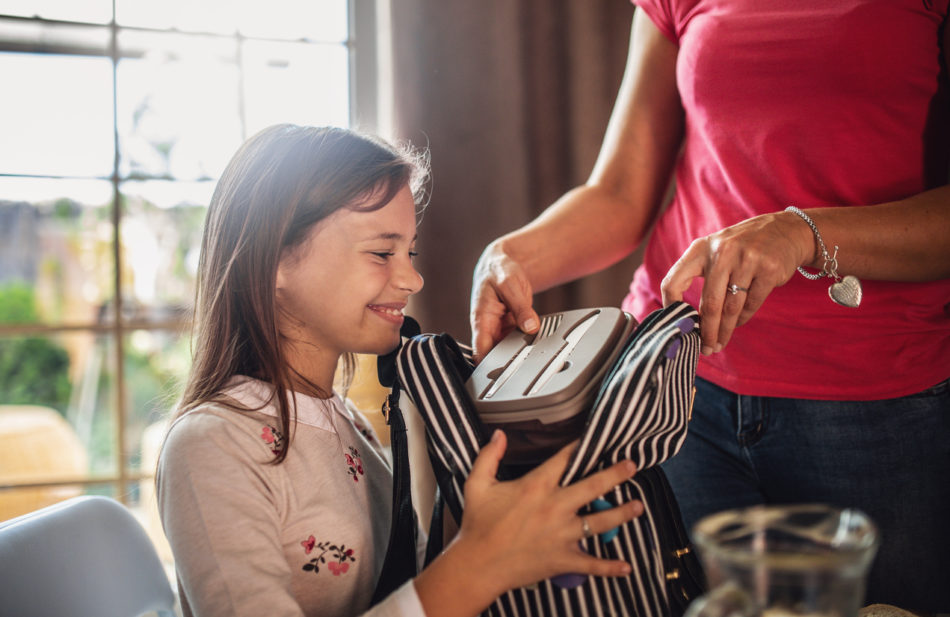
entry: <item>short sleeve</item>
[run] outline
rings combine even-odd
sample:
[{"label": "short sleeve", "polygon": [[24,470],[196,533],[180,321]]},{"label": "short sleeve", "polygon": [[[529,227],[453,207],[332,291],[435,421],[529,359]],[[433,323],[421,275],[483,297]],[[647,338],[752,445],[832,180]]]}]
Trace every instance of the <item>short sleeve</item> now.
[{"label": "short sleeve", "polygon": [[673,0],[631,0],[640,9],[644,11],[651,20],[664,35],[674,43],[679,44],[679,36],[672,4]]}]

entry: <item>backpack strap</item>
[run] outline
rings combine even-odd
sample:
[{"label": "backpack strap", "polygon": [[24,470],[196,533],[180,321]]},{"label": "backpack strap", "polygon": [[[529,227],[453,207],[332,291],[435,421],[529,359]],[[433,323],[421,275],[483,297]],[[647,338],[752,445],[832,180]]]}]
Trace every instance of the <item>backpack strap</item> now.
[{"label": "backpack strap", "polygon": [[405,341],[397,358],[397,369],[399,380],[418,409],[426,424],[430,456],[441,492],[455,520],[460,521],[464,502],[463,487],[481,448],[488,440],[473,404],[465,391],[464,383],[473,369],[470,358],[452,338],[445,334],[436,335],[424,334]]},{"label": "backpack strap", "polygon": [[[382,386],[393,388],[384,402],[382,411],[390,430],[390,444],[393,462],[393,492],[390,536],[382,568],[371,601],[371,605],[377,604],[418,573],[416,553],[418,523],[412,502],[408,436],[405,422],[399,403],[401,390],[395,372],[395,359],[399,348],[389,354],[379,357],[377,363],[378,378]],[[419,325],[408,316],[401,330],[402,336],[412,336],[419,333]]]},{"label": "backpack strap", "polygon": [[393,462],[393,495],[390,537],[382,569],[371,602],[374,606],[417,574],[416,546],[418,525],[411,497],[411,481],[408,454],[408,440],[405,422],[398,404],[399,398],[399,385],[395,384],[391,393],[384,404],[384,412],[390,428],[390,437]]}]

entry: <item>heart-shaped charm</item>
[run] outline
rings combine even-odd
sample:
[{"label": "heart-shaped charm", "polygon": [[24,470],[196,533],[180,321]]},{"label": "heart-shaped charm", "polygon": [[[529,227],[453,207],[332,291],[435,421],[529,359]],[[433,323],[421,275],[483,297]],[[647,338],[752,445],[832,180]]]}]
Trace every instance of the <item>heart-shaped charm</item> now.
[{"label": "heart-shaped charm", "polygon": [[858,278],[852,275],[846,275],[840,281],[836,282],[830,286],[828,291],[829,295],[834,302],[840,305],[848,307],[855,308],[859,306],[862,299],[862,289],[861,284]]}]

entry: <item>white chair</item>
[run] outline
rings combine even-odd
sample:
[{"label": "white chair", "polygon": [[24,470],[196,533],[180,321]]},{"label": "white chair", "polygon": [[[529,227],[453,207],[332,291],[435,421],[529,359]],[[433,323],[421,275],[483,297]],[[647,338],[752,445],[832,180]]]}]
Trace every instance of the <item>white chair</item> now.
[{"label": "white chair", "polygon": [[43,508],[0,524],[0,616],[35,617],[136,617],[145,614],[174,615],[175,595],[150,539],[129,510],[117,501],[105,497],[81,496]]}]

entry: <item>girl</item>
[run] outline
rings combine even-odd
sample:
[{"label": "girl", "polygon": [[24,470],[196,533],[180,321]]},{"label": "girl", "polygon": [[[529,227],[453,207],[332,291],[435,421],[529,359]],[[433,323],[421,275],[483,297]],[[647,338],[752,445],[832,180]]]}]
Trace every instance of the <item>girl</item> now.
[{"label": "girl", "polygon": [[371,610],[369,604],[388,544],[392,472],[369,423],[332,391],[335,370],[343,357],[347,375],[353,365],[349,353],[389,353],[398,343],[406,300],[424,285],[413,265],[417,201],[427,170],[420,156],[347,130],[280,125],[263,130],[242,146],[221,177],[208,211],[199,268],[193,365],[180,407],[161,452],[157,477],[159,510],[175,556],[183,615],[359,615],[476,615],[504,591],[568,571],[615,577],[630,572],[627,563],[594,559],[576,547],[585,530],[605,531],[643,512],[641,503],[631,503],[581,519],[576,510],[634,474],[633,463],[621,463],[562,490],[557,482],[570,454],[567,449],[516,482],[498,482],[494,477],[507,443],[498,431],[479,456],[465,488],[466,513],[454,542],[428,568]]}]

